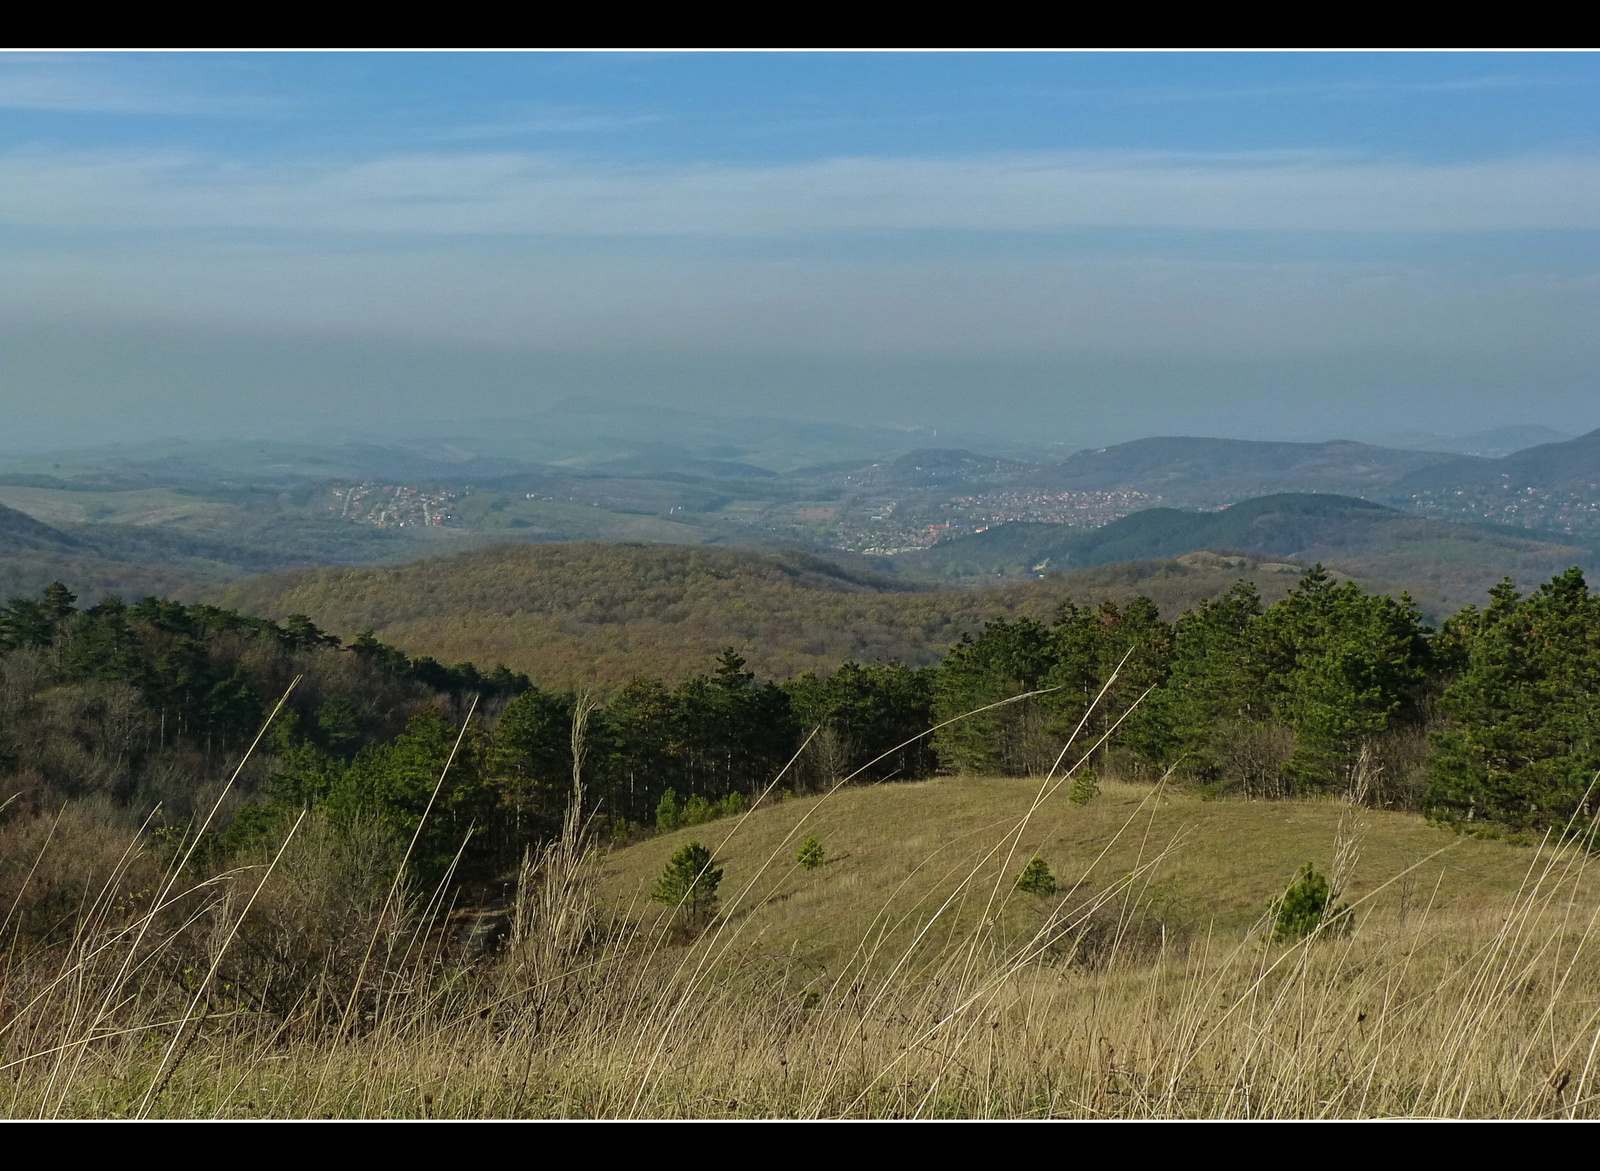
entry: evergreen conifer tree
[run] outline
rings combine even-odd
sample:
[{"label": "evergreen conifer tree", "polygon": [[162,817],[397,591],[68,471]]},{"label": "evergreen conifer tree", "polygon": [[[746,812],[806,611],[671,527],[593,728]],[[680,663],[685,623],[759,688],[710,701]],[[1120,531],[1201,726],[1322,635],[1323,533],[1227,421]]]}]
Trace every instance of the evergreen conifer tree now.
[{"label": "evergreen conifer tree", "polygon": [[1023,893],[1040,897],[1046,897],[1056,893],[1057,883],[1047,864],[1042,858],[1033,857],[1015,881],[1015,888]]},{"label": "evergreen conifer tree", "polygon": [[693,925],[703,925],[714,915],[717,903],[717,890],[723,875],[723,869],[714,866],[711,852],[696,840],[689,843],[673,854],[650,896],[653,900],[676,908]]},{"label": "evergreen conifer tree", "polygon": [[796,855],[796,861],[805,870],[813,870],[823,865],[826,859],[824,850],[816,836],[811,835],[802,844]]}]

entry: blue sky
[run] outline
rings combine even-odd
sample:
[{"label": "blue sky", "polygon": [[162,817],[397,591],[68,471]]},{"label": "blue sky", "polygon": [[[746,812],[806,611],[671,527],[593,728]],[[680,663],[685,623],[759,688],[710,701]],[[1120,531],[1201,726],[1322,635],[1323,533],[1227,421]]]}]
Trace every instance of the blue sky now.
[{"label": "blue sky", "polygon": [[1087,444],[1172,431],[1285,438],[1539,422],[1574,430],[1600,426],[1600,59],[1582,54],[13,54],[0,58],[0,381],[11,446],[115,435],[369,428],[374,434],[527,410],[575,392],[721,411],[961,428]]}]

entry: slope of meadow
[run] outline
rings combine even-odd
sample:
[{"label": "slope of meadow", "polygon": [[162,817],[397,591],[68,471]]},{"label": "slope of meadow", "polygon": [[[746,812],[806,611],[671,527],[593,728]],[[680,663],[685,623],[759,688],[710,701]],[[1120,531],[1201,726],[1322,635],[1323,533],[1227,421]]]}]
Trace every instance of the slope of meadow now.
[{"label": "slope of meadow", "polygon": [[[500,949],[440,950],[453,925],[470,940],[493,913],[449,916],[432,902],[386,923],[381,913],[352,940],[370,991],[360,997],[327,989],[280,1012],[259,1010],[227,990],[215,1012],[197,1011],[244,918],[280,922],[305,891],[329,887],[328,835],[314,822],[270,860],[231,879],[244,898],[212,898],[199,926],[148,939],[140,899],[102,895],[108,909],[73,944],[64,973],[16,969],[6,990],[17,1008],[0,1031],[11,1076],[0,1091],[0,1114],[55,1117],[1592,1117],[1598,971],[1590,951],[1595,890],[1583,846],[1531,848],[1447,835],[1411,817],[1326,802],[1207,802],[1117,783],[1081,807],[1048,796],[1028,818],[1038,781],[969,779],[859,789],[788,801],[600,855],[568,833],[522,870]],[[668,854],[691,838],[713,843],[724,873],[720,914],[697,924],[645,899]],[[1354,914],[1297,942],[1271,938],[1269,905],[1303,860],[1329,867]],[[188,1003],[148,1004],[130,987],[146,951],[206,973]],[[1063,888],[1051,898],[1013,893],[1010,878],[1034,852],[1053,863]],[[793,865],[796,841],[815,832],[832,859],[808,873]],[[249,971],[253,953],[224,969]]]},{"label": "slope of meadow", "polygon": [[[821,968],[835,967],[886,923],[899,924],[886,943],[903,948],[925,917],[970,875],[971,894],[940,930],[970,931],[981,914],[992,914],[988,892],[1009,892],[1010,882],[1032,856],[1043,857],[1060,883],[1060,900],[1083,901],[1164,853],[1166,858],[1142,876],[1128,903],[1152,914],[1171,942],[1207,935],[1235,940],[1259,922],[1300,865],[1311,863],[1325,873],[1341,862],[1340,889],[1353,901],[1379,891],[1362,912],[1382,922],[1401,921],[1431,905],[1432,915],[1469,918],[1514,892],[1528,865],[1529,851],[1497,841],[1459,837],[1412,814],[1363,809],[1355,819],[1341,801],[1207,801],[1192,793],[1111,782],[1088,804],[1071,803],[1063,786],[1037,807],[1020,838],[1006,839],[1042,789],[1038,778],[947,777],[925,782],[841,789],[830,796],[797,798],[759,808],[741,822],[720,819],[611,851],[604,865],[604,889],[621,914],[650,916],[649,890],[671,854],[693,839],[712,848],[723,870],[729,928],[748,946],[788,954]],[[1057,901],[1004,893],[1005,914],[1025,935]],[[795,865],[796,846],[810,834],[817,837],[829,860],[810,873]],[[1387,881],[1442,849],[1439,856],[1386,888]]]}]

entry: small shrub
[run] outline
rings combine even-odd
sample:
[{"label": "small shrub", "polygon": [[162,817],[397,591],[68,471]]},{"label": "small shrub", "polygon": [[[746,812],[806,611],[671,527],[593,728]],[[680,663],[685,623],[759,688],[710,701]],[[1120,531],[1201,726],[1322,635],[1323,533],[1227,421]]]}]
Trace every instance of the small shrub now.
[{"label": "small shrub", "polygon": [[717,805],[717,817],[740,816],[749,810],[749,801],[743,793],[737,791],[727,794]]},{"label": "small shrub", "polygon": [[677,801],[677,796],[674,790],[669,788],[663,794],[657,807],[656,814],[656,827],[659,832],[669,832],[677,828],[681,823],[681,811]]},{"label": "small shrub", "polygon": [[1331,890],[1328,880],[1308,862],[1297,873],[1282,896],[1275,902],[1273,939],[1281,941],[1292,941],[1304,938],[1320,930],[1323,934],[1344,934],[1351,926],[1350,909],[1340,906],[1338,893]]},{"label": "small shrub", "polygon": [[813,870],[823,865],[826,859],[825,852],[817,837],[813,835],[807,838],[802,844],[796,856],[796,860],[801,867],[806,870]]},{"label": "small shrub", "polygon": [[1075,804],[1086,804],[1099,795],[1100,789],[1092,772],[1085,770],[1074,777],[1069,793],[1069,801]]},{"label": "small shrub", "polygon": [[1040,857],[1033,857],[1017,879],[1015,885],[1017,890],[1026,894],[1043,897],[1055,894],[1057,889],[1057,883],[1047,864]]},{"label": "small shrub", "polygon": [[716,892],[723,875],[722,869],[714,866],[711,851],[695,840],[677,851],[671,858],[651,894],[652,900],[678,908],[691,924],[704,924],[714,915],[717,902]]},{"label": "small shrub", "polygon": [[690,826],[703,824],[715,819],[719,815],[720,809],[702,796],[696,795],[689,798],[683,809],[681,824]]}]

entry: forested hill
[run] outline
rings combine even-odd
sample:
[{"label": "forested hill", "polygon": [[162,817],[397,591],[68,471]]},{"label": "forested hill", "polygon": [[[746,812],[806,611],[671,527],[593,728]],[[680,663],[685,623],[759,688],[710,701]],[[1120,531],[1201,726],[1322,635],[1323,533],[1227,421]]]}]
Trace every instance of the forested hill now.
[{"label": "forested hill", "polygon": [[1497,487],[1507,482],[1514,488],[1532,487],[1554,491],[1578,491],[1595,489],[1600,478],[1600,428],[1574,439],[1531,447],[1497,459],[1458,458],[1411,473],[1393,486],[1392,495],[1407,499],[1415,491]]},{"label": "forested hill", "polygon": [[1459,517],[1510,525],[1550,535],[1550,539],[1569,538],[1592,548],[1600,548],[1600,429],[1567,441],[1540,445],[1497,459],[1457,460],[1416,471],[1375,496],[1411,510],[1444,517]]},{"label": "forested hill", "polygon": [[1042,487],[1084,491],[1136,491],[1158,496],[1168,503],[1202,506],[1286,491],[1370,495],[1411,474],[1441,463],[1474,462],[1447,453],[1400,450],[1346,441],[1299,443],[1184,437],[1155,437],[1077,453],[1056,465],[1040,470],[1033,479]]},{"label": "forested hill", "polygon": [[[93,540],[56,528],[15,509],[0,505],[0,597],[32,595],[53,579],[70,580],[81,594],[91,600],[114,594],[132,598],[153,594],[192,597],[204,584],[220,579],[219,566],[193,549],[174,549],[170,540],[163,545],[161,532],[133,531],[131,539],[123,537],[121,548],[106,540]],[[122,526],[97,526],[100,530],[120,536],[129,531]]]},{"label": "forested hill", "polygon": [[1586,564],[1594,555],[1586,549],[1526,539],[1463,524],[1410,515],[1365,500],[1330,494],[1286,493],[1245,501],[1216,512],[1193,512],[1161,507],[1135,513],[1087,533],[1057,525],[1012,523],[940,544],[917,558],[927,570],[949,576],[1065,570],[1139,559],[1169,558],[1204,549],[1307,562],[1322,561],[1377,588],[1393,591],[1408,590],[1439,617],[1483,598],[1490,587],[1506,575],[1528,587],[1573,564]]},{"label": "forested hill", "polygon": [[[1088,604],[1150,595],[1173,618],[1204,596],[1217,596],[1248,571],[1236,565],[1150,562],[978,589],[908,589],[889,580],[849,573],[823,560],[792,554],[775,556],[709,547],[575,543],[554,545],[507,545],[392,567],[312,570],[250,579],[214,593],[221,604],[264,615],[304,614],[344,637],[372,628],[383,641],[444,660],[502,661],[546,686],[614,685],[640,674],[676,680],[704,670],[719,651],[732,644],[761,677],[782,679],[806,670],[829,670],[844,661],[930,663],[963,633],[977,633],[990,618],[1024,616],[1048,619],[1066,599]],[[1257,579],[1265,598],[1279,598],[1298,578],[1291,572]]]}]

